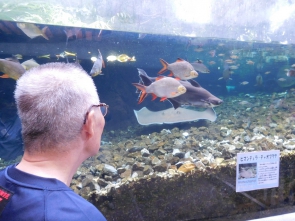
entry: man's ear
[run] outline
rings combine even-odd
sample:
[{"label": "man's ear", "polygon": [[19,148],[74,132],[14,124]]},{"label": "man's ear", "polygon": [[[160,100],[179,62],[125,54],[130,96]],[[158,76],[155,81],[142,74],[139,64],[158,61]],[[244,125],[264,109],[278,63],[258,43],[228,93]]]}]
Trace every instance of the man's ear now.
[{"label": "man's ear", "polygon": [[82,129],[83,137],[83,138],[88,139],[89,139],[94,136],[95,130],[94,132],[95,122],[95,115],[94,110],[91,110],[88,114],[86,119],[86,123],[84,124]]}]

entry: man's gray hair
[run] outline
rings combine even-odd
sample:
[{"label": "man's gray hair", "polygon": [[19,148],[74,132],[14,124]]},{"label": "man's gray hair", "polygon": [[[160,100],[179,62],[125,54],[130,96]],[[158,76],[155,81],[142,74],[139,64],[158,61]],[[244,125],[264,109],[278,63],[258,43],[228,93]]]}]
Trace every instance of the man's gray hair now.
[{"label": "man's gray hair", "polygon": [[25,148],[30,152],[41,151],[45,151],[49,148],[54,148],[61,145],[65,142],[75,139],[80,132],[83,126],[83,121],[87,111],[94,104],[99,104],[99,98],[93,80],[82,68],[75,64],[57,63],[49,63],[41,65],[26,72],[17,82],[15,93],[15,98],[20,119],[22,123],[22,134]]}]

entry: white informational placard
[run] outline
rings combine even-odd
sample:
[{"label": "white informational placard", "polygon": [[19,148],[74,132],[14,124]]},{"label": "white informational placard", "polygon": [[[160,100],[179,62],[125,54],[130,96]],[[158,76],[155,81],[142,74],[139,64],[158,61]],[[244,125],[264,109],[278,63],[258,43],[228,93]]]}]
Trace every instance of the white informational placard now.
[{"label": "white informational placard", "polygon": [[280,154],[280,150],[271,150],[269,151],[249,152],[237,153],[236,179],[236,192],[240,192],[260,189],[264,189],[269,188],[278,187],[279,183],[279,176]]}]

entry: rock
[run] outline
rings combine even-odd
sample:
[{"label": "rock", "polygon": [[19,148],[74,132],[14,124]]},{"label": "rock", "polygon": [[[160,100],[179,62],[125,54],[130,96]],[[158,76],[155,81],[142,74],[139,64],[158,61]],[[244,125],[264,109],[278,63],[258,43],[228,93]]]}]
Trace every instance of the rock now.
[{"label": "rock", "polygon": [[220,136],[225,137],[229,136],[232,132],[232,130],[230,130],[226,127],[221,127],[220,132]]},{"label": "rock", "polygon": [[246,136],[244,136],[243,140],[244,138],[244,142],[248,143],[252,140],[251,139],[247,134]]},{"label": "rock", "polygon": [[118,168],[117,171],[119,174],[124,173],[126,170],[126,168]]},{"label": "rock", "polygon": [[107,181],[113,181],[113,177],[111,176],[105,175],[103,178]]},{"label": "rock", "polygon": [[199,130],[200,131],[208,131],[208,128],[203,126],[204,127],[200,127],[198,128]]},{"label": "rock", "polygon": [[144,165],[140,164],[142,163],[136,162],[137,163],[133,164],[132,169],[134,171],[143,171],[144,167]]},{"label": "rock", "polygon": [[97,182],[99,185],[99,186],[104,187],[105,187],[110,183],[108,182],[103,179],[98,179]]},{"label": "rock", "polygon": [[122,178],[127,178],[131,177],[132,171],[131,169],[127,169],[126,171],[121,174],[120,175],[121,178],[124,179]]},{"label": "rock", "polygon": [[153,167],[155,171],[160,172],[165,172],[166,171],[168,166],[166,162],[165,161],[161,161],[159,165],[158,163],[157,165]]},{"label": "rock", "polygon": [[288,140],[283,143],[283,147],[289,150],[291,150],[295,149],[295,141],[293,140]]},{"label": "rock", "polygon": [[87,177],[83,179],[82,182],[82,188],[87,187],[89,187],[91,192],[92,191],[95,189],[95,183],[92,176],[85,176]]},{"label": "rock", "polygon": [[152,165],[156,165],[161,164],[161,161],[156,157],[155,156],[152,160]]},{"label": "rock", "polygon": [[148,157],[150,154],[149,150],[148,150],[145,148],[144,147],[141,151],[142,156],[144,157]]},{"label": "rock", "polygon": [[181,152],[177,152],[179,153],[174,154],[174,156],[180,158],[184,158],[185,154],[186,153]]},{"label": "rock", "polygon": [[138,177],[143,177],[143,171],[135,171],[133,172],[131,177],[133,178]]},{"label": "rock", "polygon": [[109,176],[114,176],[118,175],[118,173],[116,169],[116,168],[113,167],[113,166],[106,164],[105,164],[103,169],[103,173]]},{"label": "rock", "polygon": [[194,163],[187,161],[189,162],[185,162],[182,166],[181,165],[178,169],[179,172],[187,173],[192,171],[195,170],[196,166]]},{"label": "rock", "polygon": [[132,153],[137,151],[141,151],[144,147],[139,147],[136,146],[132,147],[129,149],[128,150],[129,153]]},{"label": "rock", "polygon": [[164,149],[160,148],[154,151],[154,155],[158,157],[158,156],[163,155],[167,154],[166,153],[166,151]]},{"label": "rock", "polygon": [[149,149],[149,151],[153,153],[153,152],[159,148],[160,147],[154,146],[150,146]]},{"label": "rock", "polygon": [[147,165],[145,165],[143,170],[143,174],[146,175],[150,174],[149,173],[153,171],[151,166]]},{"label": "rock", "polygon": [[175,155],[175,154],[180,152],[180,150],[176,148],[174,149],[173,150],[172,154]]},{"label": "rock", "polygon": [[173,165],[177,163],[179,160],[179,158],[177,157],[175,157],[171,154],[173,153],[170,153],[166,154],[164,159],[165,159],[167,163],[169,163]]}]

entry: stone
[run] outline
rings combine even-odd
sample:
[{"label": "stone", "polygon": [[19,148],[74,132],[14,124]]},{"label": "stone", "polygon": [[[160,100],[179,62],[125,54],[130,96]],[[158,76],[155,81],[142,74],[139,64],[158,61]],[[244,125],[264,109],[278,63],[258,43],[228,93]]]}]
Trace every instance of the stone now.
[{"label": "stone", "polygon": [[179,173],[180,172],[187,173],[192,171],[195,170],[196,166],[194,163],[189,162],[185,162],[183,165],[178,168]]},{"label": "stone", "polygon": [[153,171],[152,167],[149,165],[145,165],[143,171],[142,171],[144,175],[148,175],[149,173]]},{"label": "stone", "polygon": [[149,151],[153,153],[153,152],[159,148],[160,147],[154,146],[150,146],[149,149]]},{"label": "stone", "polygon": [[132,147],[129,149],[128,150],[129,153],[138,152],[136,151],[141,151],[144,147],[135,146],[133,147]]},{"label": "stone", "polygon": [[156,165],[161,164],[161,161],[156,157],[155,156],[152,160],[152,165]]},{"label": "stone", "polygon": [[247,135],[245,136],[244,136],[243,140],[244,138],[244,142],[249,143],[251,140],[249,136]]},{"label": "stone", "polygon": [[137,162],[133,164],[132,169],[134,171],[143,171],[144,167],[144,165],[140,164],[142,163]]},{"label": "stone", "polygon": [[132,171],[131,169],[127,169],[126,171],[121,174],[120,175],[121,178],[124,179],[122,178],[127,178],[131,177]]},{"label": "stone", "polygon": [[166,162],[165,161],[161,161],[160,164],[158,164],[153,167],[155,171],[160,172],[165,172],[166,171],[168,166]]},{"label": "stone", "polygon": [[116,176],[118,173],[116,169],[116,168],[113,167],[113,166],[106,164],[105,164],[103,169],[103,173],[109,176]]},{"label": "stone", "polygon": [[288,140],[283,143],[283,147],[289,150],[291,150],[295,149],[295,141],[292,140]]},{"label": "stone", "polygon": [[108,182],[103,179],[98,179],[97,182],[99,185],[99,186],[104,187],[105,187],[110,183]]},{"label": "stone", "polygon": [[144,157],[148,157],[150,154],[149,150],[148,150],[145,148],[144,147],[141,151],[141,155]]},{"label": "stone", "polygon": [[124,173],[126,170],[126,168],[118,168],[117,171],[119,174]]},{"label": "stone", "polygon": [[138,177],[143,177],[143,171],[135,171],[133,172],[131,177],[133,178]]}]

